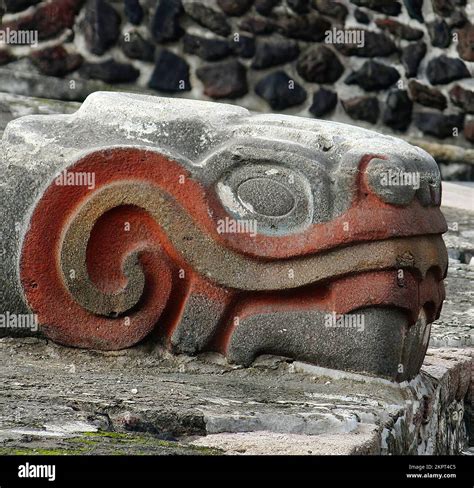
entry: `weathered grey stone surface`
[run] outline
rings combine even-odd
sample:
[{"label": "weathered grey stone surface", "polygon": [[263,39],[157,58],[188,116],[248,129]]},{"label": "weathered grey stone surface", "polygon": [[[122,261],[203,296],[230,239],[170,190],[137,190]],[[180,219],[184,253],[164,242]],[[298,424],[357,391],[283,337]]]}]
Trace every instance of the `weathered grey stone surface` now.
[{"label": "weathered grey stone surface", "polygon": [[[74,80],[66,80],[42,75],[38,75],[34,72],[12,69],[0,68],[0,91],[29,97],[50,98],[58,100],[82,102],[91,93],[95,91],[107,89],[107,85],[98,81],[82,80],[78,79]],[[71,90],[71,81],[75,84]]]},{"label": "weathered grey stone surface", "polygon": [[451,349],[432,350],[428,353],[421,374],[409,383],[396,384],[383,380],[348,374],[272,357],[263,357],[250,368],[231,367],[216,355],[205,355],[192,359],[185,356],[171,357],[161,349],[139,348],[115,353],[96,353],[65,348],[34,338],[2,338],[0,344],[0,453],[71,453],[143,453],[312,454],[457,454],[466,448],[466,405],[472,393],[472,349],[463,351]]},{"label": "weathered grey stone surface", "polygon": [[29,97],[18,95],[0,92],[0,135],[2,134],[8,122],[23,116],[29,115],[68,114],[74,113],[79,109],[81,104],[76,102],[70,102],[58,101],[53,99]]}]

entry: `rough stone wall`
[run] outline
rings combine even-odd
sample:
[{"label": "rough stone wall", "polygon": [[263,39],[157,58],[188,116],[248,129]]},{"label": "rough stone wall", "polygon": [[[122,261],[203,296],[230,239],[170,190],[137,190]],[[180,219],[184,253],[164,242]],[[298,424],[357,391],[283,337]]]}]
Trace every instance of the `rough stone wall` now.
[{"label": "rough stone wall", "polygon": [[146,89],[162,95],[230,101],[257,111],[274,111],[330,119],[378,129],[387,133],[395,132],[467,146],[474,142],[474,84],[471,77],[474,67],[474,3],[464,0],[347,0],[122,0],[2,0],[4,13],[0,34],[6,36],[18,30],[38,32],[39,44],[35,47],[12,44],[0,48],[0,64],[15,69],[19,58],[27,58],[42,74],[69,79],[89,78],[128,88]]}]

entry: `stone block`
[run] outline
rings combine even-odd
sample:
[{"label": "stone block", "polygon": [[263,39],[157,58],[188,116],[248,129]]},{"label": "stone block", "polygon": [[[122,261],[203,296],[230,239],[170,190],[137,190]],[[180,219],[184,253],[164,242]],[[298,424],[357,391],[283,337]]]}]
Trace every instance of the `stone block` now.
[{"label": "stone block", "polygon": [[62,345],[103,350],[125,349],[151,337],[177,353],[219,352],[232,362],[248,365],[260,354],[276,354],[330,368],[380,376],[399,381],[415,377],[423,361],[432,323],[439,315],[444,296],[443,280],[447,267],[447,254],[441,235],[447,227],[440,209],[440,177],[437,165],[427,153],[397,139],[348,125],[281,115],[253,115],[245,109],[231,105],[121,93],[98,92],[88,97],[78,112],[70,115],[28,116],[9,122],[3,134],[0,169],[5,178],[0,188],[2,251],[0,263],[0,311],[3,317],[33,316],[43,334]]}]

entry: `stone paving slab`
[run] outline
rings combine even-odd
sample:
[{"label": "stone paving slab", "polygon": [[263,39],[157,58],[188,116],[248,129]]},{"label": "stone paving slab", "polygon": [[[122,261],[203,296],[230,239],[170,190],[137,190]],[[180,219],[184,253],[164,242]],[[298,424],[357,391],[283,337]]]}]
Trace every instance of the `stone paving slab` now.
[{"label": "stone paving slab", "polygon": [[275,357],[262,357],[248,369],[230,366],[219,355],[202,355],[196,358],[182,356],[172,357],[161,349],[142,346],[120,352],[98,353],[67,348],[36,338],[2,338],[0,342],[0,453],[89,453],[190,453],[271,454],[382,454],[413,453],[426,454],[457,453],[466,447],[465,404],[472,378],[472,350],[439,349],[429,351],[421,374],[409,383],[397,384],[384,380],[320,368]]},{"label": "stone paving slab", "polygon": [[449,231],[443,236],[450,257],[447,277],[445,280],[446,296],[440,318],[432,324],[430,347],[472,347],[474,336],[474,263],[472,259],[474,255],[474,212],[470,212],[464,209],[457,209],[443,206],[442,210],[447,222]]},{"label": "stone paving slab", "polygon": [[442,206],[463,209],[474,213],[474,182],[453,182],[447,181],[443,182],[442,197]]}]

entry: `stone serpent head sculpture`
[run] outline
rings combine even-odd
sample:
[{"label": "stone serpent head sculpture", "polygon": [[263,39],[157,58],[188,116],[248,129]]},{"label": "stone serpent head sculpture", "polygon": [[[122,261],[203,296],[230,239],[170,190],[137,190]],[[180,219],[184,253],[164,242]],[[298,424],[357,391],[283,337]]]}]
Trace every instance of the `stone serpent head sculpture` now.
[{"label": "stone serpent head sculpture", "polygon": [[448,257],[441,236],[447,227],[440,211],[440,177],[437,165],[427,153],[396,139],[347,125],[280,115],[253,115],[243,108],[206,102],[101,92],[91,95],[74,115],[28,116],[9,123],[2,142],[2,168],[6,177],[2,231],[10,248],[2,264],[2,308],[12,310],[28,309],[37,315],[43,334],[64,345],[107,350],[126,348],[146,338],[152,331],[174,352],[192,354],[204,351],[219,351],[232,362],[248,365],[260,354],[277,354],[327,367],[382,376],[400,381],[416,376],[425,355],[431,323],[440,315]]}]

